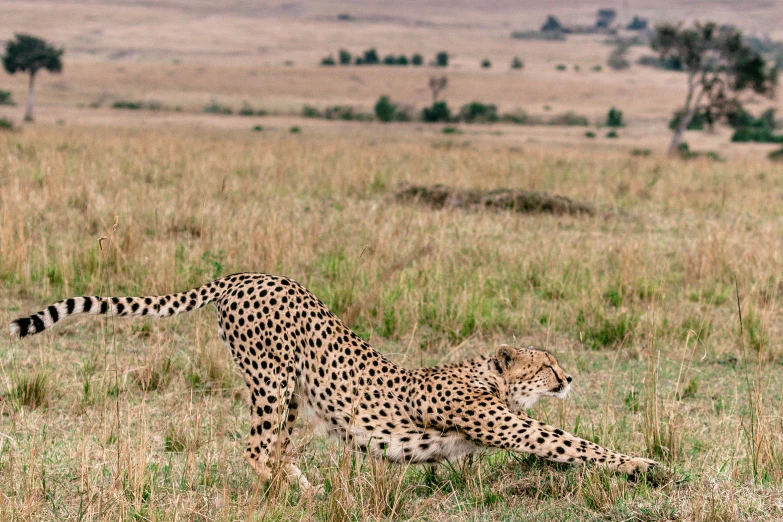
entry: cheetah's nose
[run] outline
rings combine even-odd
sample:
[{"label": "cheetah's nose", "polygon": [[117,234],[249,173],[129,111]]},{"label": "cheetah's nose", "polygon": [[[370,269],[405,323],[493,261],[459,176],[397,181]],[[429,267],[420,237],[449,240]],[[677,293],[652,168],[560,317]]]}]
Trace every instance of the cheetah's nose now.
[{"label": "cheetah's nose", "polygon": [[567,382],[570,383],[572,382],[572,378],[570,375],[566,377]]}]

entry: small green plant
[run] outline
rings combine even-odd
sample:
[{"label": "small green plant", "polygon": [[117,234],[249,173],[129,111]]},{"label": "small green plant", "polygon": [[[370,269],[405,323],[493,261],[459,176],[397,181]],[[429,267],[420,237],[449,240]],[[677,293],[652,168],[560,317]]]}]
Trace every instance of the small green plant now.
[{"label": "small green plant", "polygon": [[623,112],[615,107],[611,107],[607,115],[606,126],[611,127],[623,127],[626,125],[623,121]]},{"label": "small green plant", "polygon": [[296,134],[301,132],[301,128],[298,126],[293,126],[289,128],[289,132],[293,134]]},{"label": "small green plant", "polygon": [[652,153],[651,149],[645,148],[635,148],[630,151],[631,156],[637,156],[646,157],[651,155]]},{"label": "small green plant", "polygon": [[585,133],[585,137],[590,138],[592,138],[591,139],[596,137],[596,133],[592,131],[586,131]]},{"label": "small green plant", "polygon": [[462,132],[458,129],[454,127],[444,127],[442,130],[443,134],[462,134]]},{"label": "small green plant", "polygon": [[119,100],[112,103],[112,108],[117,109],[139,110],[143,108],[144,104],[140,101]]},{"label": "small green plant", "polygon": [[48,402],[50,391],[47,374],[41,371],[36,371],[35,373],[19,375],[12,379],[10,394],[11,401],[19,407],[24,407],[32,409],[36,409],[45,406]]},{"label": "small green plant", "polygon": [[602,70],[602,66],[600,65],[596,65],[592,67],[592,71],[597,72],[601,72]]},{"label": "small green plant", "polygon": [[431,107],[426,107],[423,109],[422,116],[423,121],[428,122],[447,122],[451,121],[451,115],[449,107],[445,101],[441,101],[439,102],[434,102]]},{"label": "small green plant", "polygon": [[12,93],[9,91],[0,90],[0,105],[10,106],[14,106],[16,104],[15,103],[12,98]]},{"label": "small green plant", "polygon": [[490,60],[487,58],[486,58],[481,61],[481,67],[486,69],[491,68],[492,64]]},{"label": "small green plant", "polygon": [[560,71],[564,71],[567,70],[567,66],[566,65],[561,63],[556,65],[556,70]]},{"label": "small green plant", "polygon": [[619,135],[616,130],[611,130],[606,134],[606,138],[614,139],[619,137]]},{"label": "small green plant", "polygon": [[203,112],[209,114],[232,115],[233,111],[229,106],[222,105],[215,100],[214,99],[211,103],[203,108]]},{"label": "small green plant", "polygon": [[306,118],[320,118],[323,116],[320,110],[313,106],[308,105],[304,105],[302,109],[302,116]]},{"label": "small green plant", "polygon": [[263,131],[263,126],[261,125],[256,125],[251,129],[255,132],[259,132]]}]

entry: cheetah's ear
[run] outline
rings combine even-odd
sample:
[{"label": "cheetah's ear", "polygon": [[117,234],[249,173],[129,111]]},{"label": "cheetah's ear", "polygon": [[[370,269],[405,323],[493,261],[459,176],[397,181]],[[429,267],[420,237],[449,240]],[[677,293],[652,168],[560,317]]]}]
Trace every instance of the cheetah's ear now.
[{"label": "cheetah's ear", "polygon": [[510,366],[516,354],[514,348],[506,344],[498,346],[496,354],[497,360],[501,371],[507,370]]}]

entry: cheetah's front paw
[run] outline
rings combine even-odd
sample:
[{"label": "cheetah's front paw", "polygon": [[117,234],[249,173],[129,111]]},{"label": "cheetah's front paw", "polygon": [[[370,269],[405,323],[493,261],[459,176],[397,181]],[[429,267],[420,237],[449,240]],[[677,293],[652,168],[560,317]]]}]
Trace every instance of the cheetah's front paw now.
[{"label": "cheetah's front paw", "polygon": [[659,464],[655,461],[644,458],[632,458],[619,466],[618,467],[619,471],[630,475],[634,475],[638,473],[643,473]]}]

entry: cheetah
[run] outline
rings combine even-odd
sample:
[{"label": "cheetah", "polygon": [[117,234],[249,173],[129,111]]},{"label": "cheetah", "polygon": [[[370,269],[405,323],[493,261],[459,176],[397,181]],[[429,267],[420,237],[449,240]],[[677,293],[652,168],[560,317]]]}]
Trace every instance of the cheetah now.
[{"label": "cheetah", "polygon": [[543,396],[566,397],[572,379],[549,352],[501,344],[492,355],[473,358],[459,363],[410,370],[392,363],[342,323],[316,296],[288,277],[256,273],[242,273],[227,276],[186,292],[154,297],[75,297],[62,300],[33,315],[11,322],[11,335],[23,337],[42,332],[70,315],[88,315],[169,317],[213,304],[218,310],[219,337],[227,344],[249,390],[250,432],[244,456],[263,484],[269,480],[275,470],[282,469],[288,478],[309,489],[311,483],[285,453],[299,412],[303,409],[325,424],[328,432],[360,450],[398,462],[431,463],[475,453],[481,447],[501,448],[566,463],[595,463],[626,474],[642,472],[655,465],[655,461],[620,454],[533,419],[525,413]]}]

